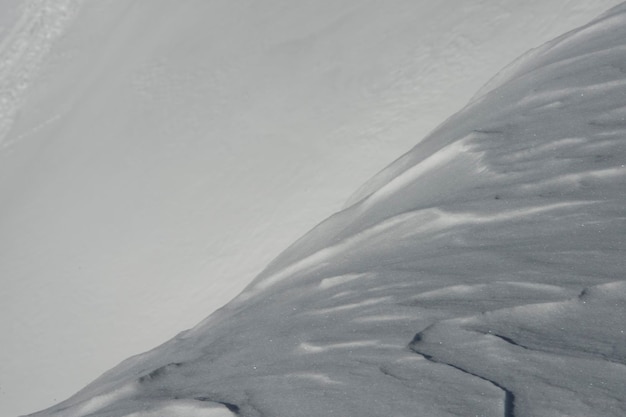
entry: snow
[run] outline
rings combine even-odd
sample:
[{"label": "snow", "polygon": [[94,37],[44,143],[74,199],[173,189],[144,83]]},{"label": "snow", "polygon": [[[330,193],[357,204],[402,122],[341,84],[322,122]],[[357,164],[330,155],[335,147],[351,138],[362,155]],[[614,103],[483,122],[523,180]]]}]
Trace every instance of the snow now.
[{"label": "snow", "polygon": [[180,415],[303,416],[319,415],[398,416],[623,416],[626,412],[626,291],[625,268],[626,144],[622,110],[626,93],[625,72],[615,65],[626,60],[626,3],[586,25],[547,44],[513,64],[497,81],[362,188],[352,205],[335,214],[290,246],[250,283],[240,295],[193,328],[150,351],[122,362],[66,401],[33,417]]},{"label": "snow", "polygon": [[25,93],[31,81],[36,75],[39,67],[49,52],[55,40],[59,37],[73,17],[77,10],[77,0],[33,0],[21,2],[14,0],[1,0],[0,9],[3,13],[0,17],[0,54],[2,58],[0,65],[0,144],[8,133],[16,117],[22,97]]},{"label": "snow", "polygon": [[190,326],[234,296],[283,248],[336,209],[363,180],[414,144],[418,146],[361,188],[345,208],[282,253],[234,302],[156,350],[122,363],[64,405],[59,415],[276,415],[503,415],[623,414],[623,301],[624,79],[623,15],[616,14],[531,52],[479,91],[468,107],[426,136],[439,122],[466,103],[491,74],[520,53],[593,17],[616,2],[474,2],[460,6],[457,1],[335,2],[246,2],[103,2],[29,2],[12,32],[3,31],[2,62],[12,64],[0,82],[10,98],[2,112],[4,126],[0,157],[0,268],[7,290],[0,294],[3,342],[0,353],[0,415],[27,413],[67,396],[127,355],[146,349]]}]

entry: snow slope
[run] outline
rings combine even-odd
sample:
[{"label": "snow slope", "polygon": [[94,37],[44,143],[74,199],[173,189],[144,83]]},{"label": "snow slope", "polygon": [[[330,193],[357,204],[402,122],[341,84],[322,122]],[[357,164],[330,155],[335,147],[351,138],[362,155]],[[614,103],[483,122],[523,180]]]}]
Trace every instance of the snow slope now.
[{"label": "snow slope", "polygon": [[626,3],[577,30],[555,39],[512,65],[458,113],[368,183],[354,196],[352,205],[323,222],[280,255],[238,297],[203,322],[150,352],[126,360],[65,402],[33,417],[199,415],[277,416],[348,415],[359,416],[624,416],[626,411],[626,159]]},{"label": "snow slope", "polygon": [[0,415],[17,415],[43,408],[66,397],[127,356],[149,348],[192,325],[236,295],[280,251],[342,205],[348,195],[366,179],[409,148],[455,110],[461,108],[495,71],[519,54],[598,15],[617,0],[579,1],[566,0],[516,1],[398,0],[390,1],[270,0],[262,2],[187,0],[107,1],[0,0],[1,51],[2,132],[0,155],[0,319]]},{"label": "snow slope", "polygon": [[78,9],[80,0],[0,0],[0,82],[0,145],[2,145],[4,137],[8,135],[18,113],[22,99],[33,78],[37,77],[39,69],[55,42],[68,26]]}]

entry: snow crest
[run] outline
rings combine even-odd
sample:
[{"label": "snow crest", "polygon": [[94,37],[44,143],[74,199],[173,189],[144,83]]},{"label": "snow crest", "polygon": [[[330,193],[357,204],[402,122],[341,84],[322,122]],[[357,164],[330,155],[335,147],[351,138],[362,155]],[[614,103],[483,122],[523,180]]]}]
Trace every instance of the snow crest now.
[{"label": "snow crest", "polygon": [[215,409],[242,416],[460,416],[475,415],[511,417],[579,415],[605,417],[626,415],[626,280],[626,113],[626,7],[621,7],[551,43],[516,64],[518,69],[453,117],[370,183],[350,207],[328,219],[281,254],[239,297],[196,327],[149,352],[126,361],[68,400],[33,417],[160,415],[158,410],[184,416],[214,415]]}]

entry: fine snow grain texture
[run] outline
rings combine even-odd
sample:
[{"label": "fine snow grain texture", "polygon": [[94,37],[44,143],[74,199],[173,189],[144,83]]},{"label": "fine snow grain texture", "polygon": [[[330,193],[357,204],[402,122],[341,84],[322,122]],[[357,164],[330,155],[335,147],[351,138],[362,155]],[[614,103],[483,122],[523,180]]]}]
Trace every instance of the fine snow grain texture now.
[{"label": "fine snow grain texture", "polygon": [[[0,150],[7,146],[4,140],[14,121],[23,95],[50,49],[53,43],[63,32],[79,8],[80,0],[27,0],[23,1],[9,0],[0,0],[0,67]],[[15,19],[15,24],[7,24]]]},{"label": "fine snow grain texture", "polygon": [[65,402],[33,416],[92,417],[175,415],[195,417],[223,413],[244,416],[498,416],[509,417],[556,416],[626,416],[626,178],[626,6],[622,5],[582,28],[554,40],[507,70],[505,79],[496,80],[466,107],[368,184],[355,197],[351,206],[327,220],[280,255],[239,297],[195,327],[150,352],[130,358]]}]

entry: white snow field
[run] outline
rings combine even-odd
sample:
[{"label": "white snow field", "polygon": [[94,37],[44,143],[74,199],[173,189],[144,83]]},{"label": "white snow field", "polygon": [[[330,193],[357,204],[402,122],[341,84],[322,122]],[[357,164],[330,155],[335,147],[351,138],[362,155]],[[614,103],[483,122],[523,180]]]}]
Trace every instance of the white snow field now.
[{"label": "white snow field", "polygon": [[280,251],[326,217],[340,209],[348,196],[364,181],[407,150],[467,101],[492,75],[519,54],[592,19],[618,1],[527,0],[474,1],[442,0],[268,0],[261,2],[221,0],[0,0],[0,276],[3,284],[0,293],[0,416],[13,416],[43,409],[69,396],[126,357],[148,349],[190,327],[237,295]]},{"label": "white snow field", "polygon": [[282,253],[234,300],[192,329],[147,353],[130,358],[64,402],[33,417],[196,416],[493,416],[516,417],[547,416],[620,417],[626,415],[626,130],[626,7],[624,3],[589,23],[525,55],[498,75],[464,108],[360,189],[346,209],[330,217]]}]

